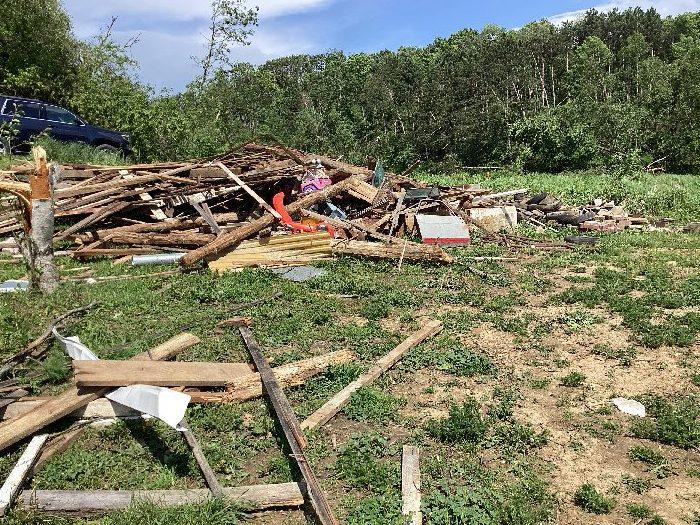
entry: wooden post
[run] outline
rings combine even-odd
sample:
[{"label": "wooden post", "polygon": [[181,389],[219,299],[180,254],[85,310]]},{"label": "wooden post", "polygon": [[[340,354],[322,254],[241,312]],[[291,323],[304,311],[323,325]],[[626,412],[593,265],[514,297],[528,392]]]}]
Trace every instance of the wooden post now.
[{"label": "wooden post", "polygon": [[54,222],[53,204],[45,149],[36,146],[32,151],[36,166],[36,173],[29,178],[31,193],[31,220],[25,255],[30,281],[30,286],[34,289],[38,288],[42,293],[52,293],[58,287],[59,275],[54,263],[53,244]]}]

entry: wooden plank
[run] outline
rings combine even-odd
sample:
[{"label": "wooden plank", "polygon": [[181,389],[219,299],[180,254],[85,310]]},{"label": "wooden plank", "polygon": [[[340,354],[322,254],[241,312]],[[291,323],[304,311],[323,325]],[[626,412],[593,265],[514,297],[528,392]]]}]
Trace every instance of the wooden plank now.
[{"label": "wooden plank", "polygon": [[408,517],[409,525],[422,525],[421,499],[421,480],[419,464],[419,448],[407,445],[403,447],[402,462],[402,514]]},{"label": "wooden plank", "polygon": [[[86,491],[52,490],[23,491],[17,501],[26,509],[34,509],[48,513],[78,515],[98,515],[127,508],[135,502],[145,501],[164,506],[176,506],[203,503],[212,496],[208,489],[192,489],[190,490],[148,490]],[[223,489],[224,496],[251,510],[262,510],[275,508],[296,507],[304,503],[303,489],[298,483],[281,483],[283,484],[255,485]]]},{"label": "wooden plank", "polygon": [[402,357],[405,352],[441,331],[443,327],[442,321],[431,320],[419,330],[415,332],[391,351],[376,362],[370,370],[348,385],[307,418],[300,426],[304,429],[314,429],[324,424],[329,420],[350,401],[351,396],[359,389],[369,384],[390,368]]},{"label": "wooden plank", "polygon": [[131,204],[127,202],[119,202],[119,201],[98,210],[75,224],[64,230],[54,237],[54,241],[58,241],[63,240],[87,227],[127,208]]},{"label": "wooden plank", "polygon": [[[207,245],[189,252],[179,261],[182,266],[190,266],[205,258],[221,252],[256,234],[262,230],[274,224],[276,219],[271,213],[266,213],[261,218],[245,224],[223,234]],[[322,190],[306,195],[289,205],[287,209],[290,214],[312,206],[344,191],[354,183],[352,177],[332,185]]]},{"label": "wooden plank", "polygon": [[233,379],[251,373],[251,367],[244,363],[181,362],[92,360],[93,361],[73,361],[76,384],[80,387],[114,387],[141,384],[157,386],[164,386],[219,387],[224,386]]},{"label": "wooden plank", "polygon": [[[76,385],[71,385],[66,392],[49,400],[36,409],[16,419],[0,424],[0,450],[3,450],[31,435],[48,425],[56,421],[108,393],[111,389],[105,388],[79,389]],[[175,355],[199,342],[199,338],[190,334],[180,334],[149,351],[151,355],[161,359]],[[141,355],[134,359],[140,359],[145,358]],[[145,353],[147,360],[149,352]]]},{"label": "wooden plank", "polygon": [[303,450],[307,442],[287,398],[275,377],[273,371],[248,327],[238,327],[242,336],[261,377],[261,379],[286,438],[292,452],[291,456],[296,462],[305,481],[308,495],[316,515],[322,525],[339,525],[314,473],[304,455]]},{"label": "wooden plank", "polygon": [[247,193],[266,210],[277,219],[281,219],[281,217],[277,211],[268,203],[263,199],[240,178],[230,170],[222,163],[216,164],[227,174],[228,178],[235,182]]},{"label": "wooden plank", "polygon": [[14,500],[31,469],[41,449],[48,437],[47,433],[34,437],[30,442],[20,457],[17,463],[8,476],[0,489],[0,517],[4,516]]}]

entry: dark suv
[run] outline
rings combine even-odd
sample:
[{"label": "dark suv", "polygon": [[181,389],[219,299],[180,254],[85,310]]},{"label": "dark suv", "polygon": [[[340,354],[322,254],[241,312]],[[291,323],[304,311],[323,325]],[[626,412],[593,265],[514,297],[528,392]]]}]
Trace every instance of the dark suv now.
[{"label": "dark suv", "polygon": [[90,125],[71,112],[63,108],[36,100],[10,96],[0,96],[0,126],[10,130],[15,126],[16,134],[10,133],[11,143],[6,139],[0,141],[0,151],[4,151],[9,144],[12,150],[19,150],[26,149],[29,141],[38,134],[47,131],[51,137],[64,142],[80,142],[94,146],[103,151],[120,152],[126,155],[131,153],[129,136],[125,134]]}]

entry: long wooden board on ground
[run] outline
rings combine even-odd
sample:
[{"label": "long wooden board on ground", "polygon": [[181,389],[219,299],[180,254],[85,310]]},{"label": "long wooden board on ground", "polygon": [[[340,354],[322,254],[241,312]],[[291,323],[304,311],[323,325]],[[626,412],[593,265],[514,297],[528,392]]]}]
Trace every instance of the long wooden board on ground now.
[{"label": "long wooden board on ground", "polygon": [[432,320],[419,330],[415,332],[399,345],[376,362],[369,371],[351,383],[333,397],[301,423],[302,429],[314,429],[324,424],[329,420],[349,402],[352,396],[356,391],[372,382],[396,363],[402,357],[405,352],[441,331],[443,327],[442,321]]},{"label": "long wooden board on ground", "polygon": [[275,377],[273,371],[249,328],[244,326],[238,328],[241,334],[261,377],[264,388],[268,395],[278,421],[285,435],[286,440],[291,450],[291,456],[296,463],[304,479],[309,500],[314,511],[321,525],[340,525],[337,520],[319,484],[313,471],[304,454],[304,449],[307,445],[307,441],[291,406],[281,387]]},{"label": "long wooden board on ground", "polygon": [[[133,503],[144,501],[167,507],[201,503],[212,497],[209,489],[192,489],[188,490],[119,490],[113,491],[105,490],[87,491],[53,490],[23,491],[17,501],[26,509],[32,508],[49,513],[79,515],[98,515],[127,508]],[[255,485],[223,489],[224,496],[252,510],[262,510],[274,508],[296,507],[304,504],[303,490],[298,483],[281,483],[283,484]]]},{"label": "long wooden board on ground", "polygon": [[[355,357],[353,353],[347,350],[342,350],[282,365],[273,369],[275,376],[283,387],[297,386],[305,383],[309,378],[321,373],[331,365],[346,363],[353,361]],[[219,392],[186,391],[192,398],[192,403],[228,403],[245,401],[263,396],[263,389],[259,373],[252,372],[227,385],[227,390]],[[72,413],[70,417],[81,419],[116,418],[141,417],[139,412],[104,398],[93,401]],[[6,407],[3,417],[6,420],[14,419],[28,413],[46,402],[49,398],[25,398]]]},{"label": "long wooden board on ground", "polygon": [[0,517],[4,516],[16,496],[20,492],[21,487],[31,470],[37,458],[42,447],[48,438],[48,434],[42,434],[33,438],[6,479],[0,490]]},{"label": "long wooden board on ground", "polygon": [[251,367],[244,363],[182,362],[121,361],[107,360],[73,361],[76,384],[83,387],[115,387],[139,384],[168,387],[168,386],[201,387],[221,387],[234,380],[252,373]]},{"label": "long wooden board on ground", "polygon": [[[111,389],[107,388],[96,388],[80,389],[72,384],[66,392],[49,400],[34,410],[16,419],[0,424],[0,451],[20,441],[56,421],[106,394]],[[151,350],[131,359],[163,359],[171,357],[200,342],[199,338],[191,334],[184,333],[176,336]]]},{"label": "long wooden board on ground", "polygon": [[403,447],[402,460],[402,514],[408,517],[409,521],[409,525],[422,525],[421,499],[421,480],[419,462],[419,448],[407,445]]}]

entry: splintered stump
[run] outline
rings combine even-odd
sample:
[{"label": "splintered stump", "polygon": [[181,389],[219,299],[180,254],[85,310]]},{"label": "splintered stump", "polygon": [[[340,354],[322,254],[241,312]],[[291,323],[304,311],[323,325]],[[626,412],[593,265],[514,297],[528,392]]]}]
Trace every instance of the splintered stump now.
[{"label": "splintered stump", "polygon": [[54,221],[53,203],[46,160],[46,152],[41,147],[34,147],[33,152],[36,164],[36,173],[29,178],[31,191],[31,217],[29,227],[29,233],[26,237],[25,255],[31,287],[37,288],[44,293],[52,293],[58,287],[59,275],[54,263],[53,245]]}]

